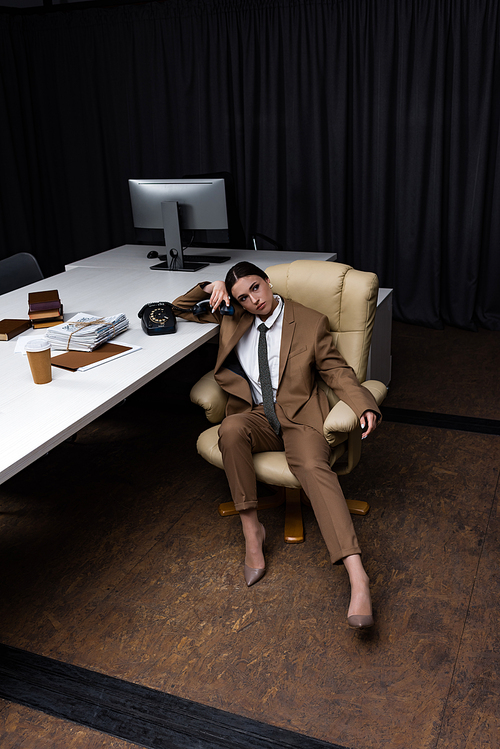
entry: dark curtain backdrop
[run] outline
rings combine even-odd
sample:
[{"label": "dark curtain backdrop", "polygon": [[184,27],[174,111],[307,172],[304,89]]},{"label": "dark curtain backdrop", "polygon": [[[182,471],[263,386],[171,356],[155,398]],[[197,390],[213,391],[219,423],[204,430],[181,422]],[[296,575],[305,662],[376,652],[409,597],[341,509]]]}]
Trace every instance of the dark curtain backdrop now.
[{"label": "dark curtain backdrop", "polygon": [[0,256],[32,250],[46,274],[60,271],[67,262],[134,240],[127,183],[128,178],[178,177],[190,173],[229,171],[234,175],[241,218],[246,234],[257,231],[278,239],[288,250],[337,251],[339,260],[378,274],[382,286],[394,287],[396,319],[436,327],[447,325],[500,329],[500,166],[499,155],[500,61],[499,0],[174,0],[165,2],[0,15]]}]

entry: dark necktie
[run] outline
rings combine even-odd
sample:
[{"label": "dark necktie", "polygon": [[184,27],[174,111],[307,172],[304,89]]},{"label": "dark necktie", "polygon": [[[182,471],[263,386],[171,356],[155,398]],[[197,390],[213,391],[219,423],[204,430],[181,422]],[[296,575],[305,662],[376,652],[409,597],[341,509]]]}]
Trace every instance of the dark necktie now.
[{"label": "dark necktie", "polygon": [[281,428],[275,410],[272,385],[268,357],[266,334],[268,329],[263,322],[257,327],[260,334],[258,345],[258,359],[260,379],[263,400],[264,412],[271,426],[278,436]]}]

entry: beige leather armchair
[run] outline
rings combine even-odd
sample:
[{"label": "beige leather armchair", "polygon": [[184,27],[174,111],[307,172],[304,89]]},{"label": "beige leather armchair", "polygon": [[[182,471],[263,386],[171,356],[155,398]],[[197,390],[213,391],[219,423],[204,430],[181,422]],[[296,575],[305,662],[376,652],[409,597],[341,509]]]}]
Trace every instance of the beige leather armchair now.
[{"label": "beige leather armchair", "polygon": [[[334,344],[357,375],[359,382],[370,391],[380,406],[388,390],[383,383],[376,381],[365,381],[370,344],[377,306],[378,280],[375,274],[356,270],[343,263],[299,260],[294,262],[270,267],[266,270],[276,293],[319,311],[329,318]],[[253,455],[257,479],[266,484],[281,488],[276,496],[259,500],[259,511],[286,501],[285,540],[291,544],[304,541],[301,506],[301,500],[307,502],[299,483],[288,467],[284,452],[264,452]],[[358,419],[349,406],[338,399],[334,392],[319,378],[319,384],[327,394],[331,410],[324,424],[324,435],[331,447],[331,465],[339,475],[350,473],[361,459],[361,430]],[[201,434],[197,443],[198,452],[210,463],[223,469],[222,456],[218,447],[218,428],[225,414],[226,396],[210,372],[194,385],[191,392],[191,400],[204,408],[209,421],[215,425]],[[367,502],[347,499],[350,513],[365,515],[369,508]],[[237,514],[232,501],[219,505],[220,515]]]}]

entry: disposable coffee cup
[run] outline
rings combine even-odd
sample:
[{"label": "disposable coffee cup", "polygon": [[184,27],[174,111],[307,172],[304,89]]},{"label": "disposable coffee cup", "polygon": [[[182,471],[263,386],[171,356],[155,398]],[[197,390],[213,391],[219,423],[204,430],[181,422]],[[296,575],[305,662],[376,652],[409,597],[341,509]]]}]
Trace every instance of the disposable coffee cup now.
[{"label": "disposable coffee cup", "polygon": [[27,355],[33,378],[35,384],[45,384],[51,382],[52,378],[51,365],[51,350],[50,343],[44,339],[34,339],[27,342],[25,348]]}]

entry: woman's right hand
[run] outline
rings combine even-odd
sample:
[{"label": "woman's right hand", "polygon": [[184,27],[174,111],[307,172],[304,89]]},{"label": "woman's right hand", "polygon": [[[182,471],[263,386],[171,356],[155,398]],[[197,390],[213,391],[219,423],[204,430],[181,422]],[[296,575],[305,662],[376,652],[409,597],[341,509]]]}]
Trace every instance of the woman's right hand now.
[{"label": "woman's right hand", "polygon": [[223,301],[228,305],[230,304],[230,299],[226,289],[225,283],[222,281],[215,281],[205,287],[205,291],[210,294],[210,304],[213,311],[217,310],[220,305]]}]

